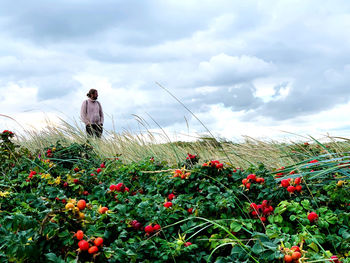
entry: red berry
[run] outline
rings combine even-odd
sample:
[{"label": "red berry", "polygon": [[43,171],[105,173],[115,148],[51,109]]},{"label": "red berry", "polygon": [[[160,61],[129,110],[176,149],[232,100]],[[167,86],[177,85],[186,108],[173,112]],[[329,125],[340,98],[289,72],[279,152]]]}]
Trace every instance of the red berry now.
[{"label": "red berry", "polygon": [[164,202],[164,207],[168,208],[172,206],[172,202],[166,202],[165,204]]},{"label": "red berry", "polygon": [[266,215],[270,213],[270,209],[269,208],[265,208],[263,212],[264,215]]},{"label": "red berry", "polygon": [[160,230],[161,228],[159,224],[155,224],[153,227],[153,230],[156,231]]},{"label": "red berry", "polygon": [[295,187],[296,191],[301,192],[302,190],[302,186],[300,185],[298,185]]},{"label": "red berry", "polygon": [[310,223],[314,222],[318,219],[318,215],[314,212],[310,212],[312,213],[309,213],[307,217],[310,222]]},{"label": "red berry", "polygon": [[295,192],[296,188],[293,186],[288,186],[287,189],[287,191],[291,193]]},{"label": "red berry", "polygon": [[254,174],[249,174],[247,177],[247,179],[254,181],[256,181],[256,175]]},{"label": "red berry", "polygon": [[263,200],[262,203],[262,207],[267,207],[268,205],[268,201],[267,200]]},{"label": "red berry", "polygon": [[287,179],[283,179],[281,182],[281,186],[285,188],[289,186],[289,181]]},{"label": "red berry", "polygon": [[186,247],[187,247],[189,246],[193,244],[191,242],[187,242],[183,245]]},{"label": "red berry", "polygon": [[223,168],[223,164],[221,163],[217,164],[216,165],[217,170],[218,169],[222,169]]},{"label": "red berry", "polygon": [[337,263],[339,263],[339,260],[337,256],[335,255],[331,256],[331,257],[329,261]]},{"label": "red berry", "polygon": [[246,179],[246,178],[242,180],[243,185],[245,185],[247,183],[248,179]]},{"label": "red berry", "polygon": [[79,179],[75,179],[72,181],[76,184],[78,184],[79,183]]},{"label": "red berry", "polygon": [[258,208],[258,207],[255,203],[251,203],[250,206],[250,208],[254,209],[252,210],[257,210]]},{"label": "red berry", "polygon": [[188,208],[187,211],[190,215],[191,214],[193,213],[193,208]]},{"label": "red berry", "polygon": [[116,185],[112,184],[112,186],[111,184],[109,188],[111,191],[115,191],[116,189]]},{"label": "red berry", "polygon": [[145,232],[148,233],[152,233],[154,230],[152,226],[153,225],[149,225],[145,227]]},{"label": "red berry", "polygon": [[301,182],[301,178],[299,177],[295,179],[294,182],[295,184],[299,185]]},{"label": "red berry", "polygon": [[171,201],[172,200],[176,197],[173,193],[172,193],[168,195],[168,199]]},{"label": "red berry", "polygon": [[103,170],[101,168],[97,168],[96,171],[98,173],[99,173]]},{"label": "red berry", "polygon": [[250,189],[251,185],[251,183],[247,183],[246,186],[247,189]]},{"label": "red berry", "polygon": [[100,166],[100,168],[105,168],[106,167],[104,163],[103,162]]},{"label": "red berry", "polygon": [[85,251],[89,249],[90,245],[87,241],[83,240],[79,241],[78,245],[80,249],[80,250]]},{"label": "red berry", "polygon": [[300,250],[299,246],[292,246],[291,249],[292,250],[296,252],[300,252]]},{"label": "red berry", "polygon": [[79,168],[75,167],[74,170],[74,172],[79,172]]},{"label": "red berry", "polygon": [[115,190],[119,192],[123,192],[125,188],[124,184],[122,183],[118,183],[115,188]]},{"label": "red berry", "polygon": [[142,226],[140,222],[136,222],[138,223],[135,223],[134,228],[136,229],[140,229]]},{"label": "red berry", "polygon": [[266,217],[260,217],[261,222],[266,222]]}]

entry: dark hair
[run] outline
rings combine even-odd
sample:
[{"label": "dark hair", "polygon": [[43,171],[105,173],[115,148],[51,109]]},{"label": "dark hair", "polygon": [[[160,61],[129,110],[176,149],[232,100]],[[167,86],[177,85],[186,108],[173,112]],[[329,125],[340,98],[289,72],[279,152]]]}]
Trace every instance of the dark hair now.
[{"label": "dark hair", "polygon": [[98,91],[95,89],[90,89],[88,93],[87,94],[88,97],[91,98],[91,94],[92,95],[96,92]]}]

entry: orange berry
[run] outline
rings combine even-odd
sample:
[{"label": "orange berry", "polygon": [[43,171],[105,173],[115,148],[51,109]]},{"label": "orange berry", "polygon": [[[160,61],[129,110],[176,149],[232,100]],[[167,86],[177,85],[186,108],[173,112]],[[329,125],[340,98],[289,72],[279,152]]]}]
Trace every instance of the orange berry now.
[{"label": "orange berry", "polygon": [[93,246],[89,248],[88,251],[89,254],[96,254],[94,253],[98,252],[98,247],[97,246]]},{"label": "orange berry", "polygon": [[94,240],[94,244],[97,246],[99,246],[103,244],[103,238],[99,237]]},{"label": "orange berry", "polygon": [[105,214],[109,209],[106,207],[102,207],[100,208],[99,208],[98,212],[101,214]]},{"label": "orange berry", "polygon": [[81,212],[79,212],[79,217],[80,219],[84,219],[85,218],[85,214]]},{"label": "orange berry", "polygon": [[76,238],[79,240],[82,240],[84,235],[84,234],[82,230],[78,230],[76,234]]},{"label": "orange berry", "polygon": [[288,255],[285,255],[284,257],[284,261],[287,263],[289,263],[293,261],[293,260],[292,256]]},{"label": "orange berry", "polygon": [[301,253],[299,252],[293,252],[292,257],[292,259],[296,261],[297,260],[300,258],[301,258]]},{"label": "orange berry", "polygon": [[73,209],[74,208],[74,204],[69,202],[69,203],[66,204],[65,208],[68,209]]},{"label": "orange berry", "polygon": [[84,200],[79,200],[77,203],[77,208],[78,206],[79,210],[84,210],[86,206],[86,201]]}]

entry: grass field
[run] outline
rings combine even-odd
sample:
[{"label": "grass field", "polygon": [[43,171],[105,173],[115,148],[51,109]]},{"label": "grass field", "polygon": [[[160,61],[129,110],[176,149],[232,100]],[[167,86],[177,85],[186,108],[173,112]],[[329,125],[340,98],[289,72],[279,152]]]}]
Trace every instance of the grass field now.
[{"label": "grass field", "polygon": [[338,262],[349,263],[350,231],[350,160],[348,139],[329,137],[322,138],[304,137],[299,141],[284,142],[246,137],[240,142],[233,142],[204,135],[191,142],[177,141],[171,142],[168,135],[159,136],[148,131],[143,134],[105,132],[105,137],[101,139],[87,138],[83,130],[63,122],[60,126],[49,126],[42,131],[26,131],[26,137],[6,131],[1,133],[0,148],[2,177],[0,181],[0,262],[7,262],[301,262]]}]

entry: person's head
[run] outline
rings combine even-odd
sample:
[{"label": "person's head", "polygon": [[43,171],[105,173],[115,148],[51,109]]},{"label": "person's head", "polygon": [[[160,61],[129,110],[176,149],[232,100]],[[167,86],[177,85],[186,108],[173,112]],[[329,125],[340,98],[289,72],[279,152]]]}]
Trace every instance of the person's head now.
[{"label": "person's head", "polygon": [[90,99],[95,100],[98,98],[98,93],[96,89],[90,89],[88,93],[87,94],[87,95]]}]

